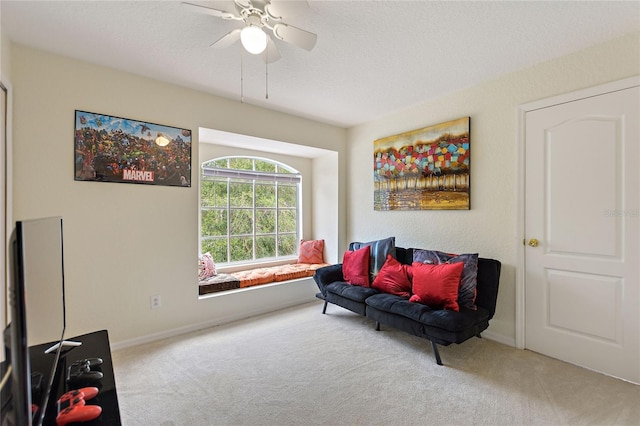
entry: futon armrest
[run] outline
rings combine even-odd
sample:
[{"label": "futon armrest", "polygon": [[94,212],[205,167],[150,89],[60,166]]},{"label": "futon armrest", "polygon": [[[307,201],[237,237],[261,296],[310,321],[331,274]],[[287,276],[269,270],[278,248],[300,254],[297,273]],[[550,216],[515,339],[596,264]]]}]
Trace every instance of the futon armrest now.
[{"label": "futon armrest", "polygon": [[344,281],[342,269],[342,264],[335,264],[331,265],[317,269],[313,277],[319,289],[323,296],[327,295],[326,294],[326,286],[334,282],[339,281]]}]

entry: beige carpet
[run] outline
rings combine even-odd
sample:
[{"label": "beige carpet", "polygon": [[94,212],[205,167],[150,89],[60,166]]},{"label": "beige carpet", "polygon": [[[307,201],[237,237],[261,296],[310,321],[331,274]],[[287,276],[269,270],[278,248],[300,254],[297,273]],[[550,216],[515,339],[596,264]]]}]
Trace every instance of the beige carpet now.
[{"label": "beige carpet", "polygon": [[485,339],[474,338],[462,344],[440,348],[444,366],[436,366],[429,342],[388,328],[376,333],[373,322],[331,304],[323,316],[320,301],[213,328],[114,352],[113,357],[123,425],[515,425],[640,425],[640,387],[533,353],[516,349]]}]

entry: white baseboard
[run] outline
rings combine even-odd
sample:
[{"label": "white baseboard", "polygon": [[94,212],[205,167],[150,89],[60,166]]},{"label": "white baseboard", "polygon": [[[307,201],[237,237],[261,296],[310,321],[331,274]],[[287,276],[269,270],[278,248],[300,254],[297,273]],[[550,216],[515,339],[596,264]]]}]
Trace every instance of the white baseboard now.
[{"label": "white baseboard", "polygon": [[516,345],[515,338],[508,337],[500,334],[494,333],[490,331],[485,331],[481,333],[482,338],[486,338],[486,339],[498,342],[509,346],[516,347]]},{"label": "white baseboard", "polygon": [[[183,326],[122,341],[113,342],[111,346],[112,351],[126,348],[172,337],[208,328],[227,324],[232,322],[249,318],[307,303],[317,300],[314,293],[306,293],[294,298],[288,298],[250,310],[244,309],[232,315],[222,317],[218,317],[212,320]],[[510,346],[515,347],[515,338],[509,337],[487,330],[482,333],[482,337],[500,343]],[[275,285],[284,285],[291,284],[300,285],[302,280],[291,280],[298,283],[281,282]],[[269,285],[265,285],[262,290],[268,290]],[[250,292],[253,288],[242,289]],[[224,295],[218,295],[215,297],[224,297]]]},{"label": "white baseboard", "polygon": [[258,309],[250,310],[243,310],[235,314],[223,317],[219,317],[214,320],[179,327],[126,340],[112,343],[111,350],[113,351],[168,338],[212,327],[218,326],[260,315],[296,306],[316,300],[317,300],[313,294],[293,299],[289,299],[285,300],[281,303],[262,306]]},{"label": "white baseboard", "polygon": [[[307,303],[318,299],[314,297],[305,297],[297,300],[287,300],[287,303],[275,306],[267,306],[257,310],[241,312],[214,320],[171,329],[123,341],[113,343],[110,348],[113,351],[168,338],[208,328],[227,324],[232,322],[249,318]],[[480,335],[484,338],[513,347],[515,347],[515,339],[489,331],[485,331]]]}]

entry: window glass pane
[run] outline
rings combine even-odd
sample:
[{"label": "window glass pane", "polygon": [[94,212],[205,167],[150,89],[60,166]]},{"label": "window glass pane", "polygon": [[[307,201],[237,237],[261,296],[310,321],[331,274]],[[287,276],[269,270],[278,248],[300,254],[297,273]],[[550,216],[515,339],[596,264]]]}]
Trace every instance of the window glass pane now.
[{"label": "window glass pane", "polygon": [[275,222],[276,214],[275,210],[256,210],[256,233],[258,234],[275,233],[276,229],[276,224]]},{"label": "window glass pane", "polygon": [[296,210],[280,210],[278,214],[278,230],[280,233],[287,232],[296,232],[297,227],[296,218]]},{"label": "window glass pane", "polygon": [[287,174],[293,173],[293,171],[289,170],[287,167],[280,165],[277,166],[277,171],[278,173]]},{"label": "window glass pane", "polygon": [[214,202],[215,198],[215,183],[210,181],[201,180],[201,206],[212,206]]},{"label": "window glass pane", "polygon": [[230,213],[231,224],[230,225],[230,234],[235,235],[249,234],[249,235],[253,234],[253,220],[252,218],[253,214],[253,210],[231,210]]},{"label": "window glass pane", "polygon": [[261,259],[272,259],[282,256],[296,256],[299,240],[298,197],[300,185],[298,179],[291,182],[275,182],[272,174],[299,174],[293,168],[266,159],[224,157],[202,163],[210,175],[201,177],[201,221],[200,226],[201,238],[201,252],[210,252],[216,263],[221,264],[233,262],[247,263]]},{"label": "window glass pane", "polygon": [[227,207],[227,185],[226,181],[218,181],[204,180],[201,181],[201,207]]},{"label": "window glass pane", "polygon": [[276,195],[275,184],[256,184],[256,207],[276,207]]},{"label": "window glass pane", "polygon": [[256,238],[256,258],[269,258],[276,257],[276,236],[261,236]]},{"label": "window glass pane", "polygon": [[278,242],[279,256],[287,256],[296,254],[297,244],[296,235],[280,235],[278,238]]},{"label": "window glass pane", "polygon": [[294,185],[288,185],[280,184],[278,187],[278,207],[295,207],[297,204],[297,187]]},{"label": "window glass pane", "polygon": [[216,264],[226,263],[228,262],[227,255],[227,242],[226,238],[224,239],[210,239],[204,240],[203,238],[201,249],[201,253],[205,253],[208,252],[212,255],[213,259]]},{"label": "window glass pane", "polygon": [[201,237],[212,236],[227,236],[227,210],[217,209],[211,210],[203,210],[201,213]]},{"label": "window glass pane", "polygon": [[253,259],[253,237],[231,237],[230,239],[231,257],[230,261],[234,262]]},{"label": "window glass pane", "polygon": [[233,158],[229,159],[229,168],[231,169],[246,170],[253,170],[253,160],[249,158]]},{"label": "window glass pane", "polygon": [[253,207],[253,184],[250,182],[230,182],[230,203],[231,207]]},{"label": "window glass pane", "polygon": [[205,167],[211,167],[211,168],[215,167],[222,168],[228,168],[228,159],[218,159],[220,160],[215,160],[205,163]]},{"label": "window glass pane", "polygon": [[257,160],[255,162],[255,170],[259,171],[264,172],[274,173],[276,170],[276,164],[274,163],[269,162],[265,161]]}]

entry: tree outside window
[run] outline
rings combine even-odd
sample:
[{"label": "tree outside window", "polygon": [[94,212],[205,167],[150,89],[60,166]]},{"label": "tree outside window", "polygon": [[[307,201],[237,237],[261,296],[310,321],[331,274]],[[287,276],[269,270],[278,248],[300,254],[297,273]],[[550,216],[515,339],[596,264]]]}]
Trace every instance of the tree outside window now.
[{"label": "tree outside window", "polygon": [[300,235],[300,211],[299,207],[301,176],[296,170],[284,164],[265,159],[245,157],[226,157],[210,160],[201,165],[201,196],[200,251],[211,253],[216,264],[249,263],[256,261],[296,257]]}]

